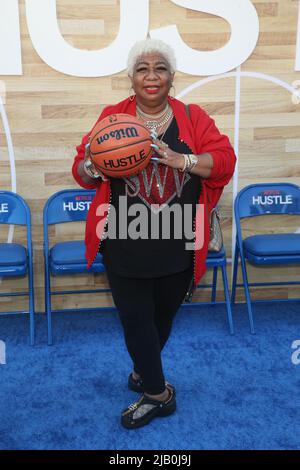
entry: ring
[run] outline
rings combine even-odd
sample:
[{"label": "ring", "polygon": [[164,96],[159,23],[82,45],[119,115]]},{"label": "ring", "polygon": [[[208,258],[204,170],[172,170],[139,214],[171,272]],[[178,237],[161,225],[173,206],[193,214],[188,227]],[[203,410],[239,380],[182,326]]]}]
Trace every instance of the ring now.
[{"label": "ring", "polygon": [[162,145],[166,148],[168,148],[168,144],[164,142],[162,142]]},{"label": "ring", "polygon": [[163,153],[164,158],[167,158],[168,156],[167,152],[165,150]]}]

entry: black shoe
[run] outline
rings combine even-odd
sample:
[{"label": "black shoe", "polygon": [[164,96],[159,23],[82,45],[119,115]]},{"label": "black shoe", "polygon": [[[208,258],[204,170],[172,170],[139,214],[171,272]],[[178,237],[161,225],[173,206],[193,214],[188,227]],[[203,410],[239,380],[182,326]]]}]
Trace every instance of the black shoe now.
[{"label": "black shoe", "polygon": [[172,389],[167,387],[168,393],[169,391],[169,396],[166,401],[161,402],[161,401],[152,399],[144,394],[141,397],[138,401],[132,404],[122,412],[121,419],[121,423],[125,428],[129,429],[133,429],[141,427],[146,425],[150,423],[150,421],[156,417],[164,417],[170,415],[175,412],[176,408],[176,399]]},{"label": "black shoe", "polygon": [[[140,393],[143,393],[144,391],[143,379],[134,379],[132,373],[131,373],[128,378],[128,388],[133,391]],[[176,394],[176,392],[175,387],[167,382],[165,382],[166,387],[169,387],[173,392],[175,396]]]}]

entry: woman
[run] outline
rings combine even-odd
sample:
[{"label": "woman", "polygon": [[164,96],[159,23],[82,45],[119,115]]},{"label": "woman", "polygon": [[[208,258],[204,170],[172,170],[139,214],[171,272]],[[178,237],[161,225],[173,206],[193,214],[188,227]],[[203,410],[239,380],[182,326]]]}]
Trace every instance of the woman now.
[{"label": "woman", "polygon": [[[122,102],[104,109],[97,122],[110,114],[121,113],[135,115],[150,129],[153,142],[154,155],[148,166],[138,176],[127,178],[108,178],[96,171],[89,158],[89,133],[83,138],[73,165],[73,177],[84,189],[96,188],[96,195],[89,210],[86,227],[86,257],[90,267],[99,250],[102,254],[112,294],[124,331],[126,345],[133,362],[133,372],[129,375],[128,388],[142,393],[140,399],[124,410],[121,416],[121,424],[127,428],[135,428],[148,424],[154,417],[170,415],[176,408],[175,388],[165,380],[161,358],[161,352],[169,337],[174,317],[187,292],[195,287],[204,273],[209,239],[209,212],[215,206],[234,171],[235,155],[227,137],[221,134],[210,117],[197,105],[187,106],[168,95],[172,87],[176,65],[175,57],[171,48],[160,40],[147,39],[137,43],[130,52],[128,59],[128,73],[134,93]],[[146,238],[110,236],[108,212],[113,207],[118,219],[121,198],[126,200],[128,211],[136,204],[142,204],[148,217]],[[176,207],[182,215],[186,207],[192,210],[188,230],[181,230],[187,218],[165,217],[167,211]],[[193,250],[187,248],[189,230],[193,235]],[[98,209],[103,204],[109,204],[109,209],[104,212]],[[163,223],[158,230],[153,237],[155,223]],[[162,232],[166,227],[166,219],[168,236],[164,237]],[[197,212],[197,204],[206,210]]]}]

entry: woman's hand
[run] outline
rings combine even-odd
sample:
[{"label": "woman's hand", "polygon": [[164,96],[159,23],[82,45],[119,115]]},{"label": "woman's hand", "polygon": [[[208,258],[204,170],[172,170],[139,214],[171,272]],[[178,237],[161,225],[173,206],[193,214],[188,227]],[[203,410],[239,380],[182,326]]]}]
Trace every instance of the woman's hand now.
[{"label": "woman's hand", "polygon": [[153,144],[150,145],[161,158],[152,157],[151,160],[161,163],[173,168],[178,169],[183,169],[185,162],[185,158],[184,160],[183,154],[171,150],[165,142],[161,141],[155,137],[155,134],[152,134]]},{"label": "woman's hand", "polygon": [[91,159],[90,154],[90,144],[85,145],[85,158],[83,164],[83,168],[87,176],[88,176],[93,179],[97,179],[100,178],[104,181],[107,181],[108,179],[100,170],[96,169],[96,168]]},{"label": "woman's hand", "polygon": [[157,134],[155,131],[151,131],[151,137],[154,143],[150,145],[160,157],[151,157],[151,160],[161,163],[173,168],[178,169],[181,171],[188,171],[188,172],[199,176],[203,178],[209,178],[214,164],[212,155],[208,153],[204,153],[200,155],[195,155],[197,158],[196,162],[193,164],[192,168],[186,167],[189,162],[186,157],[182,154],[174,151],[170,149],[166,143],[157,139]]}]

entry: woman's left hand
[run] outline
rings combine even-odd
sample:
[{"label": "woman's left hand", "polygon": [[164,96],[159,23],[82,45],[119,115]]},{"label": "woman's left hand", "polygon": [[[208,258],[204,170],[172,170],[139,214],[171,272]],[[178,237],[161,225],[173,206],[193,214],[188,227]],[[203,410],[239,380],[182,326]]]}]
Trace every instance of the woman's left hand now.
[{"label": "woman's left hand", "polygon": [[184,159],[183,154],[174,151],[170,149],[166,143],[156,138],[153,138],[153,143],[151,146],[154,150],[160,157],[160,158],[152,160],[166,165],[173,168],[178,169],[182,169],[184,165]]}]

